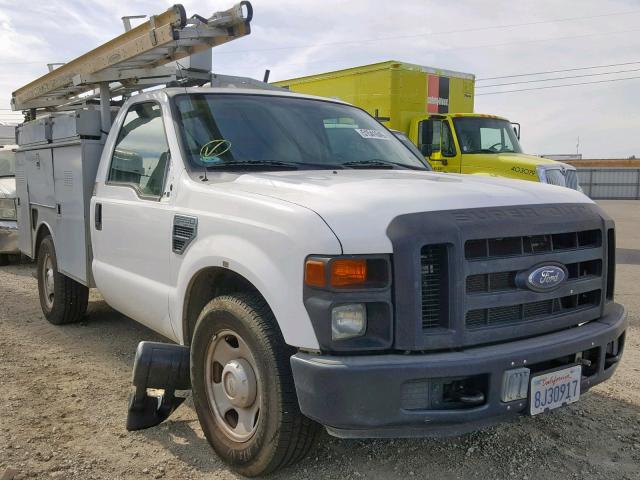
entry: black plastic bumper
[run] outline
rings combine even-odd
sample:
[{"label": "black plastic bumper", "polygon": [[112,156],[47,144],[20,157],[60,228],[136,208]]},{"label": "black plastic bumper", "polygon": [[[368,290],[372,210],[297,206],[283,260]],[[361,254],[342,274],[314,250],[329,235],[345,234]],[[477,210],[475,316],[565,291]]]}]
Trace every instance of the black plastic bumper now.
[{"label": "black plastic bumper", "polygon": [[[528,410],[528,399],[505,403],[501,401],[503,371],[526,366],[534,372],[540,366],[584,352],[590,352],[592,361],[587,372],[583,371],[581,388],[583,392],[610,377],[618,364],[622,349],[613,356],[607,354],[607,346],[617,341],[622,345],[627,322],[625,309],[621,305],[615,304],[608,308],[608,314],[598,320],[572,329],[518,341],[457,351],[403,355],[398,354],[355,356],[325,356],[299,353],[290,358],[301,410],[305,415],[326,426],[329,432],[335,436],[356,438],[377,437],[398,437],[454,435],[502,421]],[[486,382],[483,405],[449,409],[438,407],[416,408],[412,391],[413,386],[426,382],[457,378],[482,378]]]}]

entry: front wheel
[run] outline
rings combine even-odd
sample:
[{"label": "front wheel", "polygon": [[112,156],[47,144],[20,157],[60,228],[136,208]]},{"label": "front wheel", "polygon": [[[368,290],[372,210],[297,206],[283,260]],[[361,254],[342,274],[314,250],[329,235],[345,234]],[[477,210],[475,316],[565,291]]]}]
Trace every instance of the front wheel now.
[{"label": "front wheel", "polygon": [[57,259],[53,241],[51,236],[46,236],[41,242],[38,250],[37,265],[37,273],[39,296],[42,310],[47,320],[52,324],[59,325],[77,322],[85,315],[87,307],[89,291],[87,287],[64,275],[58,271]]},{"label": "front wheel", "polygon": [[217,297],[201,311],[195,330],[191,347],[191,375],[193,398],[202,428],[209,442],[218,455],[238,472],[246,476],[263,475],[296,462],[303,458],[312,446],[320,426],[302,415],[299,409],[290,364],[291,348],[286,345],[268,305],[259,295],[241,294]]}]

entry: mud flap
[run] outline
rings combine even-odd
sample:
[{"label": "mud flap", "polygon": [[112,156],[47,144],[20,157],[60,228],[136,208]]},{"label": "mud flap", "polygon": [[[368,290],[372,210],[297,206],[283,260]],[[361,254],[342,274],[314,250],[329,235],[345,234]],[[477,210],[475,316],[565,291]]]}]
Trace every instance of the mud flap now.
[{"label": "mud flap", "polygon": [[[175,396],[175,390],[187,390],[191,389],[190,380],[190,347],[156,342],[140,342],[137,348],[133,370],[133,384],[136,390],[130,397],[126,428],[130,431],[140,430],[156,426],[165,420],[184,402],[185,398]],[[149,395],[146,389],[153,389],[164,390],[162,395]]]}]

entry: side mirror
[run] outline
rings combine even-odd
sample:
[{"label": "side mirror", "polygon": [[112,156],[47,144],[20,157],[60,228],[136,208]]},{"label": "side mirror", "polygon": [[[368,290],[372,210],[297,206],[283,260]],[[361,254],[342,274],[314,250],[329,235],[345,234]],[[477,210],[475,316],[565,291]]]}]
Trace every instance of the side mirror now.
[{"label": "side mirror", "polygon": [[512,123],[512,126],[515,134],[518,140],[520,140],[520,132],[521,128],[519,123]]},{"label": "side mirror", "polygon": [[420,148],[420,150],[423,156],[427,158],[431,157],[432,153],[433,153],[433,149],[431,144],[423,144]]}]

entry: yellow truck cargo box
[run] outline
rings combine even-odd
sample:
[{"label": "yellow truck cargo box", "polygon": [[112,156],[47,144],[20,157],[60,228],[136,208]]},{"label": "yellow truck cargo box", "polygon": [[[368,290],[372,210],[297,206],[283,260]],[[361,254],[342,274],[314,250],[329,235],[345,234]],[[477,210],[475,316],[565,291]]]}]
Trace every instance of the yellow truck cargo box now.
[{"label": "yellow truck cargo box", "polygon": [[297,92],[339,99],[346,102],[359,106],[380,119],[390,128],[402,131],[409,131],[409,124],[412,118],[430,113],[445,113],[453,112],[462,113],[473,112],[474,104],[474,75],[396,61],[387,61],[379,63],[276,82],[274,84]]}]

